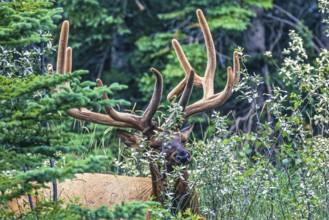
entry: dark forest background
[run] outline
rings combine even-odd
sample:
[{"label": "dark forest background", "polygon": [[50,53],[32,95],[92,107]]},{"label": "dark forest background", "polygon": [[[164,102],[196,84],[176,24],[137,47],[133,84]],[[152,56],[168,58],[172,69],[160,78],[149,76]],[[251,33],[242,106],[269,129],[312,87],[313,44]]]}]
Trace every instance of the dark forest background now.
[{"label": "dark forest background", "polygon": [[[189,147],[192,152],[192,161],[189,167],[191,179],[199,193],[201,215],[211,219],[329,219],[329,52],[328,25],[329,3],[325,0],[183,0],[179,1],[157,0],[117,0],[105,1],[95,0],[53,1],[25,0],[10,1],[2,0],[0,7],[0,219],[16,219],[3,205],[9,200],[31,193],[35,182],[41,183],[75,177],[74,173],[93,172],[135,176],[149,176],[147,157],[123,146],[116,136],[114,128],[73,120],[65,112],[72,107],[85,107],[100,112],[104,105],[111,105],[123,111],[133,109],[139,114],[147,105],[152,93],[154,80],[149,71],[154,66],[164,75],[164,97],[157,116],[162,121],[168,117],[167,109],[170,104],[165,97],[185,75],[171,45],[171,40],[176,39],[180,42],[191,64],[200,76],[205,71],[207,60],[203,37],[195,13],[196,9],[202,9],[208,21],[216,47],[217,65],[215,80],[215,90],[220,92],[226,84],[226,68],[232,65],[232,52],[238,50],[241,61],[241,80],[230,99],[217,109],[194,116],[188,123],[196,123]],[[145,216],[147,204],[137,203],[114,211],[102,210],[93,212],[74,206],[64,209],[50,203],[22,217],[28,219],[62,218],[75,219],[114,215],[118,218]],[[70,33],[69,44],[73,49],[73,74],[49,76],[46,69],[48,62],[55,65],[60,27],[64,20],[70,20]],[[151,204],[149,208],[157,215],[173,219],[196,219],[190,213],[171,215],[167,209]],[[202,95],[201,89],[194,89],[191,100],[198,100]],[[95,83],[96,78],[101,78],[107,87],[98,90]],[[105,103],[99,100],[103,92],[108,93],[110,100]],[[71,80],[72,90],[65,89],[62,85]],[[54,86],[59,86],[63,91],[57,94],[52,93]],[[140,211],[133,214],[131,206]]]}]

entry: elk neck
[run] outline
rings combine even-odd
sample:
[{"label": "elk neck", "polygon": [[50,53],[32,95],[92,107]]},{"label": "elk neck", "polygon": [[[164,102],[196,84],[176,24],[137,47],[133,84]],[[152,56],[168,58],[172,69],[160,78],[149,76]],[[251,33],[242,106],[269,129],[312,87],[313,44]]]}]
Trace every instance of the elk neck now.
[{"label": "elk neck", "polygon": [[[174,181],[175,183],[172,189],[172,193],[174,194],[173,203],[173,212],[177,213],[178,210],[184,211],[188,208],[192,208],[196,214],[198,208],[197,201],[197,195],[195,191],[189,187],[188,180],[189,175],[186,169],[183,169],[181,175],[181,177],[177,177]],[[152,182],[152,196],[154,196],[154,201],[160,202],[163,205],[166,199],[165,193],[168,186],[166,173],[162,173],[160,165],[152,162],[150,164],[150,170]],[[165,170],[172,173],[173,169],[171,165],[167,165]]]}]

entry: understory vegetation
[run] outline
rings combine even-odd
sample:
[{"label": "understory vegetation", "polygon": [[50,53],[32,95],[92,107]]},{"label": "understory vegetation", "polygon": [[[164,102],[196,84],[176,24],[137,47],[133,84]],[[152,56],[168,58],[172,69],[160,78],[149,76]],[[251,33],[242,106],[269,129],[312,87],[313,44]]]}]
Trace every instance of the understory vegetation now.
[{"label": "understory vegetation", "polygon": [[[164,90],[170,90],[184,75],[169,45],[172,38],[179,38],[189,46],[194,45],[188,53],[189,59],[200,73],[205,65],[206,55],[198,32],[194,29],[191,14],[198,7],[215,6],[208,10],[210,27],[217,30],[215,39],[222,40],[218,54],[221,58],[219,66],[224,66],[233,60],[222,54],[231,54],[232,48],[222,49],[232,36],[242,47],[234,46],[241,60],[241,80],[234,90],[234,94],[222,108],[189,119],[188,124],[194,124],[194,132],[186,146],[193,156],[189,165],[176,167],[173,173],[167,176],[166,200],[163,207],[153,201],[118,204],[113,210],[103,207],[96,210],[90,210],[79,206],[79,201],[71,201],[66,208],[63,201],[46,201],[19,218],[24,219],[145,219],[146,213],[151,213],[152,219],[198,219],[189,209],[185,213],[173,212],[171,190],[175,181],[186,167],[189,171],[191,189],[198,191],[200,215],[210,219],[329,219],[329,49],[307,25],[319,19],[324,21],[324,27],[328,26],[329,3],[325,0],[320,0],[318,5],[311,0],[309,10],[319,10],[314,19],[304,16],[305,24],[281,7],[292,8],[290,3],[285,4],[280,1],[220,1],[223,7],[214,1],[194,1],[165,5],[159,2],[159,9],[150,10],[155,6],[147,1],[138,1],[123,8],[120,1],[105,3],[79,0],[72,3],[68,1],[2,1],[0,5],[0,55],[0,219],[14,219],[18,218],[5,206],[8,201],[24,195],[30,200],[38,188],[49,182],[56,187],[56,182],[71,178],[77,173],[93,172],[132,176],[150,177],[149,162],[166,163],[163,154],[128,148],[117,138],[115,128],[74,120],[66,114],[67,109],[84,107],[101,113],[104,106],[121,107],[125,110],[143,106],[151,95],[153,81],[144,73],[145,67],[158,66],[164,70]],[[62,14],[73,21],[73,52],[76,48],[74,69],[87,69],[91,72],[78,70],[66,75],[51,75],[46,73],[46,63],[53,62],[56,49],[58,29],[54,23],[60,23]],[[280,23],[280,36],[271,36],[271,45],[253,51],[248,43],[256,38],[239,39],[238,36],[261,19],[272,24],[274,15],[286,15],[296,23]],[[182,110],[177,104],[166,102],[157,113],[157,120],[166,122],[166,132],[158,132],[160,136],[170,136],[182,119]],[[156,14],[149,27],[141,31],[142,23],[132,23],[134,19],[146,20]],[[109,86],[97,87],[93,79],[97,77],[104,77]],[[87,13],[76,14],[76,4],[86,4],[80,10]],[[188,24],[190,29],[179,32],[176,27]],[[223,75],[216,78],[220,86],[226,84]],[[83,30],[86,26],[93,33],[88,38]],[[140,71],[139,75],[121,75],[130,71]],[[109,94],[110,100],[100,100],[103,93]],[[215,17],[227,20],[231,25],[217,21]],[[121,53],[124,49],[128,51],[124,59]],[[64,83],[69,81],[72,89],[68,89]],[[296,1],[296,9],[304,2]],[[263,12],[274,8],[273,14]],[[281,35],[288,36],[281,43]],[[142,142],[141,149],[145,149],[146,144]],[[141,14],[133,10],[137,6]],[[120,41],[135,42],[125,44]],[[196,89],[196,97],[201,92]],[[151,28],[159,28],[152,32]]]},{"label": "understory vegetation", "polygon": [[[279,70],[284,80],[283,86],[273,86],[273,95],[268,98],[263,106],[257,106],[257,96],[250,100],[249,94],[258,86],[264,83],[263,79],[253,75],[246,76],[238,89],[241,93],[240,98],[248,100],[253,107],[250,113],[255,126],[250,133],[245,133],[238,129],[229,126],[229,116],[215,114],[212,120],[216,130],[215,134],[205,143],[199,142],[194,143],[196,156],[195,176],[197,184],[200,189],[201,202],[204,211],[210,219],[223,219],[227,218],[238,219],[328,219],[328,210],[329,134],[328,120],[329,92],[327,65],[328,51],[324,48],[313,64],[309,63],[302,40],[295,32],[290,31],[290,46],[284,50],[286,57]],[[270,121],[265,120],[266,116],[272,117]]]}]

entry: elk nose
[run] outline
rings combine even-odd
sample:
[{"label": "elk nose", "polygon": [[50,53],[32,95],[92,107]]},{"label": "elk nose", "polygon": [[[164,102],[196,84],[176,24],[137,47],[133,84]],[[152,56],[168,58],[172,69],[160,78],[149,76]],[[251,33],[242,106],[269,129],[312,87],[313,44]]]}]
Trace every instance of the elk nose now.
[{"label": "elk nose", "polygon": [[187,164],[190,160],[190,153],[186,152],[182,152],[178,154],[176,158],[179,163],[183,164]]}]

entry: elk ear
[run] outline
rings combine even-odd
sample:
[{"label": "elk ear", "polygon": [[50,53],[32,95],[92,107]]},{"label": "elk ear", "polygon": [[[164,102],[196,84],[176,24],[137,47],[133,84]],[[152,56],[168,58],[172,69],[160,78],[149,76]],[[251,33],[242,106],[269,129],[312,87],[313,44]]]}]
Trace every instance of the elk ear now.
[{"label": "elk ear", "polygon": [[187,142],[191,133],[192,133],[194,125],[194,123],[189,126],[184,128],[180,131],[181,139],[182,142]]},{"label": "elk ear", "polygon": [[151,148],[160,150],[162,146],[163,142],[163,138],[160,137],[152,136],[149,142],[149,145]]},{"label": "elk ear", "polygon": [[123,130],[117,130],[117,133],[118,135],[126,146],[134,148],[138,150],[140,150],[140,144],[142,139],[141,136],[134,134],[131,133]]}]

